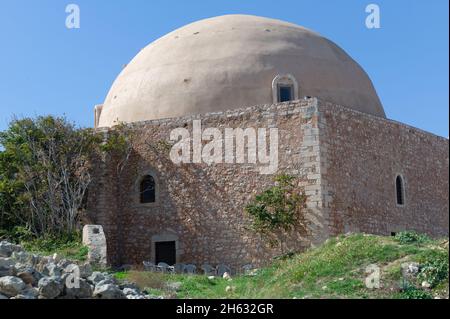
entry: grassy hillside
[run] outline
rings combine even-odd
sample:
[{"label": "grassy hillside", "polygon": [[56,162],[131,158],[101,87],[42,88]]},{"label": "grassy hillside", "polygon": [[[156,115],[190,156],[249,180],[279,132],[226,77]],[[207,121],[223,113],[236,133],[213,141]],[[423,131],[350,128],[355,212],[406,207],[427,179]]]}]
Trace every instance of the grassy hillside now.
[{"label": "grassy hillside", "polygon": [[[146,289],[152,294],[175,298],[448,298],[448,240],[431,240],[424,236],[411,233],[403,233],[395,237],[385,237],[357,234],[330,239],[322,246],[294,256],[289,259],[274,261],[272,266],[260,270],[253,276],[236,276],[230,281],[221,278],[209,279],[205,276],[174,275],[134,271],[117,273],[116,278],[136,282],[142,289]],[[373,264],[380,268],[380,288],[368,289],[365,282],[368,275],[366,267]],[[403,275],[402,265],[408,265],[414,262],[420,263],[418,275]],[[426,286],[432,286],[428,288],[422,287],[424,281]]]}]

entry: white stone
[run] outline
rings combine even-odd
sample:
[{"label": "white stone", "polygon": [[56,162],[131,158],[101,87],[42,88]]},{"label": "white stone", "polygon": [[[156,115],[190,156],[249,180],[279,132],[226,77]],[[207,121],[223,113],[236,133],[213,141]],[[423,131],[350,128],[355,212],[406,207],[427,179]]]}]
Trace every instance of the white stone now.
[{"label": "white stone", "polygon": [[88,256],[89,263],[98,265],[104,267],[107,265],[107,246],[105,234],[101,225],[85,225],[83,229],[82,243],[89,248]]},{"label": "white stone", "polygon": [[430,288],[431,286],[431,284],[429,282],[425,281],[423,281],[421,285],[423,288]]},{"label": "white stone", "polygon": [[224,279],[229,281],[232,280],[232,279],[229,273],[227,272],[225,272],[222,277]]}]

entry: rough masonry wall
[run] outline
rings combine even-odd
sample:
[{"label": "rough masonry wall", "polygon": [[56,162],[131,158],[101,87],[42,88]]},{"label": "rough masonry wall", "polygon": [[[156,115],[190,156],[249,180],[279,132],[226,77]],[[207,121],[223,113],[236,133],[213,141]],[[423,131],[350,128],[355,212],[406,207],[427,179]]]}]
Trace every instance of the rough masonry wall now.
[{"label": "rough masonry wall", "polygon": [[[270,261],[270,257],[279,254],[279,250],[268,247],[263,240],[247,229],[249,221],[243,209],[256,193],[273,185],[273,179],[276,174],[287,173],[301,177],[301,186],[305,186],[309,200],[308,204],[311,232],[308,236],[297,233],[291,236],[290,245],[292,250],[301,250],[310,245],[310,239],[324,237],[324,222],[321,215],[322,199],[320,192],[320,154],[319,150],[317,100],[311,99],[296,102],[250,108],[219,113],[166,120],[159,120],[139,123],[134,125],[138,138],[132,154],[118,183],[114,178],[115,161],[107,158],[98,167],[98,176],[89,196],[92,222],[103,226],[106,234],[110,262],[114,264],[140,264],[145,260],[153,261],[155,257],[154,246],[155,241],[176,241],[177,262],[193,263],[199,266],[204,263],[215,264],[224,263],[236,269],[245,264],[260,265]],[[279,128],[279,169],[275,175],[261,175],[255,164],[186,164],[176,165],[168,158],[171,145],[169,141],[170,131],[183,126],[192,133],[192,122],[196,119],[202,119],[202,128],[212,127],[219,128],[223,133],[225,128]],[[148,172],[156,178],[156,204],[139,204],[139,181]]]},{"label": "rough masonry wall", "polygon": [[[414,230],[436,236],[448,236],[449,230],[449,156],[449,144],[447,139],[396,122],[378,118],[324,102],[319,102],[321,151],[323,164],[322,175],[322,182],[325,207],[329,210],[330,218],[329,222],[331,233],[336,234],[352,231],[387,235],[404,230]],[[405,184],[405,206],[398,206],[396,201],[395,179],[397,175],[403,176]]]}]

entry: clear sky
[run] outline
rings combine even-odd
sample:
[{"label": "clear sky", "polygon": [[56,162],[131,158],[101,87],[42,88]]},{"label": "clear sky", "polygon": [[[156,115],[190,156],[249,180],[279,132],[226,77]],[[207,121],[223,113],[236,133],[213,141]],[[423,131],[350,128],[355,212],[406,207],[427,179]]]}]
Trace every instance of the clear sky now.
[{"label": "clear sky", "polygon": [[[314,30],[337,43],[362,65],[372,79],[389,118],[447,137],[449,129],[449,33],[448,0],[286,0],[282,1],[266,0],[91,0],[0,0],[0,130],[4,130],[13,115],[23,116],[47,114],[64,115],[82,126],[93,126],[93,105],[102,103],[112,83],[124,65],[129,62],[140,49],[159,37],[188,23],[204,18],[233,13],[250,14],[286,20]],[[381,10],[381,29],[366,29],[366,6],[372,3],[378,4]],[[64,8],[71,3],[77,4],[81,11],[80,29],[67,29],[65,23],[67,15]]]}]

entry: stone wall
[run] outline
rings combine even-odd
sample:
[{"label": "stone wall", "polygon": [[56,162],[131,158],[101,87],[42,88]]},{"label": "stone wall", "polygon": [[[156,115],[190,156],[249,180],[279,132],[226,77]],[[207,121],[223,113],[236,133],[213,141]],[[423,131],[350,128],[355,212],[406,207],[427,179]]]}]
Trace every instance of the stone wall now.
[{"label": "stone wall", "polygon": [[[322,160],[326,163],[326,170],[321,171],[326,206],[330,213],[329,227],[332,235],[350,231],[388,235],[404,230],[414,230],[434,236],[448,236],[449,228],[449,184],[449,146],[448,139],[443,138],[397,122],[379,118],[328,103],[320,103],[320,132]],[[405,188],[405,206],[397,205],[395,181],[397,175],[403,176]]]},{"label": "stone wall", "polygon": [[[177,262],[200,264],[204,263],[215,264],[224,263],[235,268],[250,263],[256,265],[269,261],[271,257],[279,253],[278,249],[271,249],[257,236],[248,230],[249,221],[244,212],[244,207],[255,194],[273,185],[274,175],[261,175],[256,164],[186,164],[176,165],[168,158],[171,145],[169,141],[170,131],[183,126],[191,132],[193,120],[202,119],[202,128],[215,127],[222,131],[226,128],[279,128],[279,171],[301,177],[301,184],[310,196],[308,216],[311,221],[311,237],[295,233],[290,239],[290,249],[301,250],[310,245],[310,238],[323,237],[323,222],[318,208],[322,207],[320,189],[320,162],[319,158],[316,99],[298,102],[248,108],[240,110],[174,119],[143,122],[133,125],[138,137],[134,150],[118,183],[114,177],[115,162],[107,158],[98,163],[98,176],[89,194],[92,223],[103,225],[107,237],[109,260],[113,264],[128,263],[141,264],[143,260],[154,260],[154,241],[176,240]],[[139,181],[148,172],[156,178],[156,204],[139,204]]]},{"label": "stone wall", "polygon": [[[297,251],[322,242],[330,236],[350,231],[383,234],[409,229],[426,232],[434,236],[448,235],[448,140],[399,123],[361,113],[312,98],[294,102],[252,107],[244,109],[179,118],[136,123],[132,125],[138,137],[126,166],[117,179],[117,162],[105,156],[96,164],[98,169],[89,193],[90,223],[103,226],[107,240],[109,262],[113,264],[141,264],[143,260],[154,261],[155,255],[154,246],[156,241],[176,241],[177,262],[200,265],[225,263],[235,269],[249,263],[258,266],[268,262],[279,250],[268,247],[264,241],[246,228],[250,222],[243,209],[255,194],[273,185],[274,175],[261,175],[256,164],[174,164],[168,156],[172,145],[169,139],[171,130],[182,127],[192,132],[193,120],[201,119],[203,129],[210,127],[218,128],[223,132],[225,128],[279,128],[279,172],[298,176],[308,196],[309,234],[292,234],[289,248]],[[139,181],[149,173],[156,179],[156,204],[139,204]],[[403,208],[396,205],[394,177],[399,173],[405,178],[406,204]]]}]

